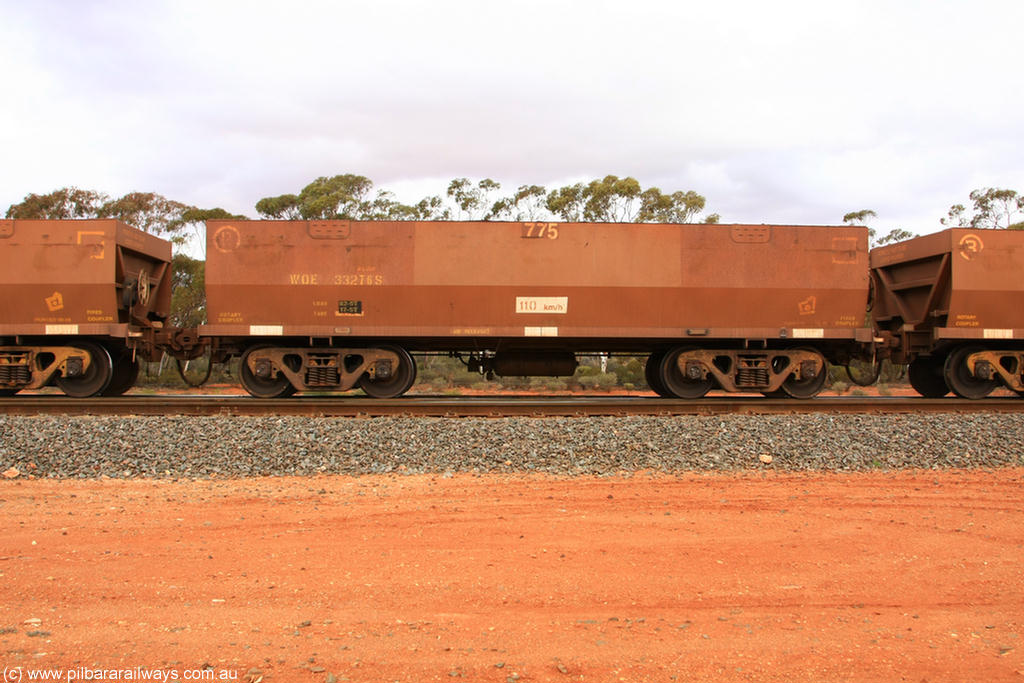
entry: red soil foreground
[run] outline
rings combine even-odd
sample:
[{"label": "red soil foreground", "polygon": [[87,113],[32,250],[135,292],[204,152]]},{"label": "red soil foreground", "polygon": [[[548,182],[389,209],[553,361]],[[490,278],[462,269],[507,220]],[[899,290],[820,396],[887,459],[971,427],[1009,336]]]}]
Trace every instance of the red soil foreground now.
[{"label": "red soil foreground", "polygon": [[161,674],[172,680],[331,681],[1024,681],[1024,510],[1023,469],[993,471],[833,475],[779,474],[638,475],[585,478],[492,475],[283,478],[201,481],[52,481],[20,479],[0,482],[0,658],[7,681],[57,669],[67,680],[147,680]]}]

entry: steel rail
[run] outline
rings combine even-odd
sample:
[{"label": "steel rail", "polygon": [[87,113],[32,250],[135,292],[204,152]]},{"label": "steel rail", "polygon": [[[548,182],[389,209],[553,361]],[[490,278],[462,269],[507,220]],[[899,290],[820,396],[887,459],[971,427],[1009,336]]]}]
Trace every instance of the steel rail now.
[{"label": "steel rail", "polygon": [[762,415],[824,413],[840,414],[917,413],[1003,413],[1024,411],[1024,401],[1017,398],[990,398],[978,400],[963,400],[954,398],[932,399],[913,397],[823,397],[807,400],[723,396],[691,400],[673,400],[648,397],[538,397],[532,396],[464,397],[413,396],[396,399],[370,399],[363,397],[294,397],[278,400],[265,400],[239,396],[180,395],[170,396],[149,395],[112,398],[76,399],[51,395],[0,398],[0,414],[25,416],[62,415],[263,416],[267,415],[345,417],[414,416],[434,417],[585,416],[617,416],[640,415],[658,416],[743,414]]}]

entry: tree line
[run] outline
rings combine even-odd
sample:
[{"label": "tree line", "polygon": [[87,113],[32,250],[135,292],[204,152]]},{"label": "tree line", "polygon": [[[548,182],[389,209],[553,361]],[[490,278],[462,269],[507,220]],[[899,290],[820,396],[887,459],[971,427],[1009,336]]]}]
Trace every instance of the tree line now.
[{"label": "tree line", "polygon": [[[971,202],[971,210],[959,203],[951,206],[946,217],[939,219],[942,226],[978,229],[1008,229],[1017,230],[1024,229],[1024,195],[1010,189],[987,188],[972,191],[969,195]],[[901,228],[894,228],[883,236],[879,236],[876,229],[869,226],[869,239],[872,246],[879,246],[912,238],[916,234]],[[843,223],[851,225],[867,225],[873,219],[878,218],[875,210],[865,209],[848,213],[843,216]]]},{"label": "tree line", "polygon": [[414,204],[402,204],[389,190],[374,190],[373,182],[364,176],[346,174],[317,178],[298,193],[262,198],[255,207],[261,217],[277,219],[418,220],[483,220],[590,222],[718,222],[718,214],[698,215],[705,208],[706,198],[693,191],[662,192],[658,187],[643,188],[635,178],[608,175],[603,178],[549,190],[539,185],[522,185],[509,194],[501,194],[501,183],[488,178],[474,182],[467,178],[456,178],[449,183],[445,195],[429,196]]},{"label": "tree line", "polygon": [[[254,207],[259,218],[293,220],[484,220],[588,222],[717,223],[722,219],[718,213],[703,214],[707,198],[692,190],[665,192],[656,187],[644,188],[635,178],[611,176],[551,189],[538,185],[521,185],[509,193],[501,193],[501,183],[488,178],[476,182],[464,177],[451,180],[444,195],[431,195],[413,204],[402,203],[388,190],[375,188],[373,181],[362,175],[344,174],[317,178],[295,193],[264,197]],[[6,218],[31,219],[115,218],[180,245],[201,230],[205,220],[219,218],[247,218],[219,208],[201,208],[167,198],[154,192],[131,192],[116,199],[98,191],[67,187],[44,194],[30,194],[6,210]],[[970,205],[954,204],[940,223],[949,227],[1024,229],[1024,196],[1013,189],[984,188],[969,193]],[[866,209],[843,215],[845,224],[862,224],[878,217],[875,211]],[[878,244],[912,237],[912,233],[897,227],[878,240]]]},{"label": "tree line", "polygon": [[178,245],[187,241],[190,235],[199,233],[206,220],[221,218],[245,218],[220,208],[203,209],[170,199],[154,192],[131,192],[121,197],[113,198],[104,193],[93,190],[85,190],[74,187],[65,187],[46,194],[28,194],[22,202],[10,206],[4,215],[9,219],[117,219],[149,233],[163,237]]}]

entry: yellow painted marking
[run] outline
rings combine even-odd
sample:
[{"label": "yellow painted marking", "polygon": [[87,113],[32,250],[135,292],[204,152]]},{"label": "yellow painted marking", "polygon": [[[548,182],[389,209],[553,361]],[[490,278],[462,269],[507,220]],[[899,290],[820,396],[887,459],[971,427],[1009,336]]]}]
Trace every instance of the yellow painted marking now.
[{"label": "yellow painted marking", "polygon": [[960,256],[966,260],[971,260],[976,256],[985,248],[981,237],[972,233],[964,234],[959,243],[959,250]]},{"label": "yellow painted marking", "polygon": [[[105,240],[106,234],[101,231],[77,231],[77,244],[82,245],[93,246],[94,250],[90,255],[90,259],[101,260],[105,259]],[[95,238],[97,237],[101,238],[97,241]]]},{"label": "yellow painted marking", "polygon": [[816,311],[816,296],[809,296],[809,297],[797,303],[800,316],[814,315]]},{"label": "yellow painted marking", "polygon": [[216,249],[223,253],[231,252],[239,246],[241,241],[239,230],[234,225],[226,225],[217,229],[213,236],[212,240]]},{"label": "yellow painted marking", "polygon": [[361,272],[359,273],[338,274],[333,277],[333,284],[343,286],[378,286],[384,284],[384,276],[380,274]]},{"label": "yellow painted marking", "polygon": [[64,309],[64,303],[62,294],[58,291],[55,291],[52,296],[44,298],[49,311],[54,312]]},{"label": "yellow painted marking", "polygon": [[559,223],[533,222],[523,222],[522,237],[528,239],[536,239],[545,238],[553,240],[558,239],[559,235]]},{"label": "yellow painted marking", "polygon": [[967,327],[975,328],[980,327],[980,323],[977,318],[977,315],[973,314],[958,314],[953,325],[960,328]]}]

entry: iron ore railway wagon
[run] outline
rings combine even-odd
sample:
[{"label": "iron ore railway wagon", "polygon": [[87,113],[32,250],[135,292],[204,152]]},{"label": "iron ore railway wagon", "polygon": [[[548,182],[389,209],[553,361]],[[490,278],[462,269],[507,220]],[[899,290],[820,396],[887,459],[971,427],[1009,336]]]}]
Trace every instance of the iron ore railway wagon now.
[{"label": "iron ore railway wagon", "polygon": [[199,338],[213,340],[219,358],[241,355],[241,383],[253,396],[276,397],[309,390],[346,390],[358,385],[370,396],[391,397],[404,393],[415,381],[415,352],[447,352],[460,356],[471,369],[503,376],[571,376],[580,353],[617,352],[648,355],[647,383],[660,395],[694,399],[715,388],[808,398],[818,393],[827,379],[827,362],[845,363],[872,343],[873,333],[866,321],[868,270],[867,230],[857,227],[479,222],[212,221],[207,224],[206,286],[209,324],[200,329]]},{"label": "iron ore railway wagon", "polygon": [[1024,396],[1024,230],[976,230],[955,228],[874,249],[870,256],[874,301],[872,316],[888,357],[895,363],[908,364],[908,379],[914,388],[925,397],[943,397],[951,391],[963,398],[983,398],[1002,385]]}]

